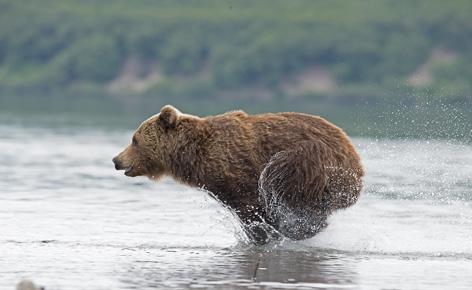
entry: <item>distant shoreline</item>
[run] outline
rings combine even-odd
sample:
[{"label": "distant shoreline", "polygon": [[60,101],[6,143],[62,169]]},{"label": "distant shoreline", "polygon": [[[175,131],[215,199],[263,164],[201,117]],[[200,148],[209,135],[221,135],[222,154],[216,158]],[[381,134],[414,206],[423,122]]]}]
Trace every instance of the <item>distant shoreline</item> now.
[{"label": "distant shoreline", "polygon": [[35,124],[41,123],[53,125],[55,119],[65,124],[82,127],[134,128],[146,117],[156,113],[162,105],[172,104],[190,113],[198,115],[210,115],[222,113],[229,110],[242,109],[251,114],[267,112],[293,111],[304,112],[322,116],[342,128],[351,136],[382,138],[450,139],[468,142],[472,142],[472,107],[471,102],[466,101],[451,103],[443,103],[439,101],[414,101],[398,103],[381,103],[363,102],[348,104],[316,99],[274,100],[253,100],[249,99],[235,100],[221,100],[182,98],[145,98],[125,100],[106,96],[59,97],[51,96],[6,97],[0,95],[0,124],[7,122],[18,122]]}]

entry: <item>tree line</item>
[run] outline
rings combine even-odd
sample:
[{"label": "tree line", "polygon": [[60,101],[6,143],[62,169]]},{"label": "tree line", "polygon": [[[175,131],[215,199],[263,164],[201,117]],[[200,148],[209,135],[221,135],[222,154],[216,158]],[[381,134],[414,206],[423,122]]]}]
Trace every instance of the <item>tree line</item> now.
[{"label": "tree line", "polygon": [[[288,98],[294,95],[310,98],[353,98],[363,96],[378,97],[380,91],[406,92],[427,92],[428,96],[452,101],[471,97],[472,90],[472,2],[464,0],[444,1],[435,0],[359,1],[298,1],[267,0],[219,1],[215,0],[185,1],[124,0],[78,1],[67,0],[19,1],[0,0],[0,95],[50,94],[58,91],[103,94],[113,94],[109,85],[121,77],[131,58],[136,61],[130,73],[134,79],[143,80],[154,72],[159,76],[144,85],[144,89],[127,91],[125,86],[121,92],[144,96],[189,96],[197,98],[237,97],[226,92],[236,91],[254,95],[263,90],[272,98]],[[320,70],[334,82],[333,88],[325,90],[286,90],[287,84],[296,84],[298,77],[313,68]],[[420,81],[410,81],[416,72]]]}]

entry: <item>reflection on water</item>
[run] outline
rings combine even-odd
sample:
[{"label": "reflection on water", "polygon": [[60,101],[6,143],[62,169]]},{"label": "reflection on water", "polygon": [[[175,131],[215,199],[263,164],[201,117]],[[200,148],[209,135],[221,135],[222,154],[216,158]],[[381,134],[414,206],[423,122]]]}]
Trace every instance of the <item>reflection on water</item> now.
[{"label": "reflection on water", "polygon": [[111,159],[129,140],[130,132],[74,129],[66,127],[53,129],[2,125],[0,131],[0,289],[12,289],[21,278],[30,278],[49,289],[283,289],[356,288],[369,289],[390,288],[469,289],[472,285],[472,210],[472,146],[436,141],[403,141],[355,139],[367,170],[365,193],[357,205],[334,215],[325,231],[310,240],[296,242],[284,241],[261,247],[253,247],[245,243],[232,216],[205,193],[178,185],[169,180],[156,184],[142,178],[130,179],[113,170]]},{"label": "reflection on water", "polygon": [[[217,251],[200,249],[198,250],[174,249],[168,255],[176,258],[169,261],[136,261],[133,265],[128,278],[121,281],[129,286],[134,285],[137,289],[159,287],[204,288],[245,289],[253,287],[299,288],[302,286],[312,288],[324,287],[347,288],[353,288],[356,284],[356,274],[353,260],[347,259],[340,263],[340,256],[322,252],[274,250],[248,249],[244,250],[231,248]],[[163,274],[162,268],[173,269],[167,273]],[[179,273],[177,277],[175,273]]]}]

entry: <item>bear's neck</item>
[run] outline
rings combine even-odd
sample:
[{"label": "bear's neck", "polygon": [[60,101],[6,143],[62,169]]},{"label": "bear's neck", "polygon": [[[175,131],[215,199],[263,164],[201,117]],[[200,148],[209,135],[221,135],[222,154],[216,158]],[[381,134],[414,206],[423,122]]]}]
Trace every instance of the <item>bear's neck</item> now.
[{"label": "bear's neck", "polygon": [[169,174],[178,181],[193,186],[200,187],[204,187],[203,178],[204,178],[202,166],[204,163],[205,148],[204,143],[207,138],[205,132],[202,127],[195,124],[188,124],[182,128],[182,132],[175,140],[175,144],[167,162],[167,168],[169,168]]}]

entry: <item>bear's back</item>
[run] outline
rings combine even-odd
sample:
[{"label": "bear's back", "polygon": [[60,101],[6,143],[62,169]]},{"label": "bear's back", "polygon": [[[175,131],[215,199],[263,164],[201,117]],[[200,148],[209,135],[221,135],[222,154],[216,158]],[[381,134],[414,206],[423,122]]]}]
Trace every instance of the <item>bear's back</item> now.
[{"label": "bear's back", "polygon": [[239,156],[244,155],[244,152],[251,151],[253,155],[257,156],[259,165],[264,165],[275,154],[281,151],[293,149],[299,144],[303,142],[321,142],[330,148],[335,155],[340,156],[349,156],[354,163],[358,163],[359,159],[354,148],[346,134],[339,128],[321,117],[307,114],[291,112],[258,114],[254,115],[249,115],[242,111],[233,111],[220,115],[207,117],[208,125],[213,137],[217,139],[215,143],[217,147],[224,146],[234,147],[231,151],[237,150]]},{"label": "bear's back", "polygon": [[270,113],[251,116],[248,116],[246,122],[250,124],[250,127],[258,141],[258,148],[265,152],[269,157],[280,151],[293,148],[302,142],[322,142],[333,147],[334,151],[343,149],[350,150],[352,149],[343,147],[350,147],[350,142],[346,135],[341,129],[320,117],[316,116],[299,113]]}]

